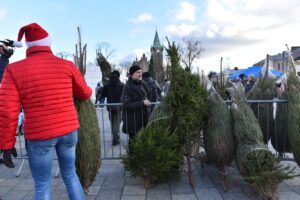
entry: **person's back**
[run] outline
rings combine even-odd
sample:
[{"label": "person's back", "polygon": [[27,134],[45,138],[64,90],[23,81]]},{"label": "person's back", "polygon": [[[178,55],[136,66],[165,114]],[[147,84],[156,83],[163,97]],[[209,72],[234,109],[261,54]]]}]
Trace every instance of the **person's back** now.
[{"label": "person's back", "polygon": [[[121,103],[121,98],[124,86],[124,84],[119,80],[120,74],[120,73],[116,70],[111,73],[109,81],[106,85],[104,85],[101,97],[101,99],[107,98],[107,103]],[[119,144],[119,128],[121,121],[121,105],[110,105],[112,106],[107,106],[109,117],[111,124],[111,128],[113,139],[112,144],[115,145]]]},{"label": "person's back", "polygon": [[96,87],[95,90],[95,104],[97,104],[99,100],[100,103],[103,103],[103,99],[102,101],[101,97],[103,89],[103,86],[101,82],[102,81],[98,82]]},{"label": "person's back", "polygon": [[[22,97],[22,104],[25,111],[27,120],[25,124],[26,138],[29,139],[48,139],[59,135],[63,132],[67,133],[79,127],[76,110],[74,106],[73,97],[73,93],[74,91],[76,96],[82,96],[83,98],[87,98],[83,91],[78,91],[76,84],[74,86],[72,77],[81,75],[76,72],[74,64],[68,61],[55,57],[52,53],[49,47],[36,46],[27,50],[27,58],[18,62],[8,65],[8,71],[14,78],[19,95]],[[48,130],[44,130],[46,126]],[[5,94],[0,94],[0,96]]]},{"label": "person's back", "polygon": [[58,58],[53,55],[50,47],[51,43],[47,32],[35,22],[19,29],[18,41],[21,41],[24,34],[28,48],[26,52],[27,58],[7,66],[4,73],[0,89],[0,106],[1,110],[0,121],[0,147],[3,151],[4,164],[8,163],[7,167],[14,167],[11,159],[11,155],[16,156],[15,145],[15,138],[18,116],[21,105],[26,115],[26,120],[24,125],[25,137],[28,141],[27,146],[29,166],[35,184],[35,199],[43,199],[47,200],[51,199],[51,173],[53,157],[55,153],[57,154],[61,174],[68,192],[69,199],[74,200],[84,200],[84,195],[83,190],[76,172],[75,163],[76,156],[75,152],[76,144],[78,139],[77,132],[79,125],[77,113],[73,101],[73,97],[83,100],[88,100],[93,91],[87,85],[83,77],[77,67],[71,62]]},{"label": "person's back", "polygon": [[111,74],[109,82],[105,85],[104,85],[102,93],[101,98],[107,98],[107,103],[121,103],[121,98],[124,86],[124,85],[119,79],[120,74],[117,74],[117,71],[115,71]]}]

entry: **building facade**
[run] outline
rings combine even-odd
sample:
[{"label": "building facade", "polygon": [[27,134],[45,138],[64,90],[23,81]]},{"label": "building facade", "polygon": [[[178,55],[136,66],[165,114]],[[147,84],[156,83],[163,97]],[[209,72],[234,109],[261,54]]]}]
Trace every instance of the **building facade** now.
[{"label": "building facade", "polygon": [[132,63],[135,65],[136,65],[140,66],[143,72],[147,72],[149,69],[149,63],[147,58],[145,54],[146,53],[144,53],[139,61],[136,57],[136,60]]},{"label": "building facade", "polygon": [[[154,79],[158,81],[159,84],[162,84],[165,78],[165,76],[163,64],[163,45],[161,45],[159,37],[157,31],[156,31],[154,39],[153,44],[150,49],[151,54],[151,58],[152,60],[155,73],[155,77],[153,77]],[[148,62],[148,59],[144,53],[140,60],[136,59],[133,63],[134,64],[140,66],[143,72],[147,72],[149,71],[150,63],[149,64],[150,60]]]},{"label": "building facade", "polygon": [[[279,53],[275,55],[272,55],[271,58],[273,64],[273,68],[284,73],[288,72],[289,68],[289,56],[288,51],[284,51],[281,53]],[[296,70],[299,74],[300,70],[300,47],[296,46],[291,48],[291,52],[296,66]],[[257,63],[253,64],[256,66],[263,66],[265,62],[265,58]]]}]

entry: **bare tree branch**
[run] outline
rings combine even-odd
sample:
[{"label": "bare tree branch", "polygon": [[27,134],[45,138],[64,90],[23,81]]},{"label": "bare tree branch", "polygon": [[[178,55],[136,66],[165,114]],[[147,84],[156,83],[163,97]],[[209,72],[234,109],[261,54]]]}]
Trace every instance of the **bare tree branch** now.
[{"label": "bare tree branch", "polygon": [[104,57],[107,61],[109,58],[109,57],[113,56],[116,51],[116,49],[112,49],[110,44],[107,42],[100,42],[99,44],[98,42],[97,49],[96,51],[100,52]]},{"label": "bare tree branch", "polygon": [[185,66],[186,69],[191,70],[193,62],[198,59],[200,59],[200,57],[205,49],[203,43],[200,41],[192,38],[186,37],[182,39],[182,41],[179,46],[181,54],[182,62]]}]

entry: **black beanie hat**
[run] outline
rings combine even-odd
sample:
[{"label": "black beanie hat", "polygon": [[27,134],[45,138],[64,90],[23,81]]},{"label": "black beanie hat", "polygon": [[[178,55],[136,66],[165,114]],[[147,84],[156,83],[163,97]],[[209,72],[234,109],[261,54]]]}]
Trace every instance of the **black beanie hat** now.
[{"label": "black beanie hat", "polygon": [[120,72],[116,70],[115,70],[110,74],[116,76],[119,78],[120,78]]},{"label": "black beanie hat", "polygon": [[129,72],[130,75],[132,75],[137,71],[142,69],[138,66],[138,65],[134,65],[130,67]]}]

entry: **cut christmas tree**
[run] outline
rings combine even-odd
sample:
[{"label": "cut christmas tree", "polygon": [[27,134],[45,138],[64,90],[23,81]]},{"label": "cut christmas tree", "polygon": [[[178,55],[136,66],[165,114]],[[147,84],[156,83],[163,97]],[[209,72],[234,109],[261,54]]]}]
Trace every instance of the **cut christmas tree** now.
[{"label": "cut christmas tree", "polygon": [[231,117],[231,113],[229,109],[227,104],[223,101],[220,95],[216,92],[214,88],[211,88],[210,93],[208,100],[209,108],[209,116],[206,127],[204,133],[204,144],[206,155],[208,162],[215,165],[219,169],[223,190],[227,192],[226,173],[226,166],[230,164],[233,160],[235,144],[234,145],[233,130],[232,121]]},{"label": "cut christmas tree", "polygon": [[234,136],[236,144],[236,154],[235,158],[238,169],[240,173],[244,178],[258,193],[263,199],[273,200],[277,198],[277,185],[284,180],[294,177],[293,169],[289,170],[289,167],[283,168],[276,163],[276,158],[263,142],[263,135],[259,123],[248,104],[245,101],[245,94],[240,84],[237,88],[232,88],[228,89],[232,98],[232,113],[234,124]]},{"label": "cut christmas tree", "polygon": [[[96,112],[94,105],[90,100],[82,101],[75,99],[75,104],[80,124],[80,128],[78,130],[78,142],[76,148],[76,170],[82,186],[84,190],[86,199],[88,198],[89,187],[93,182],[100,167],[101,163],[101,158],[100,135],[100,130],[98,124],[98,120]],[[74,56],[75,63],[83,75],[85,75],[86,67],[86,44],[82,48],[81,41],[81,35],[79,27],[78,29],[79,41],[76,47],[76,53]]]},{"label": "cut christmas tree", "polygon": [[[257,81],[251,90],[247,93],[247,99],[250,100],[271,100],[276,97],[275,86],[276,77],[271,76],[270,72],[269,71],[272,66],[272,61],[270,60],[270,56],[267,55],[264,67],[263,66],[261,70],[265,70],[264,76],[260,71]],[[259,122],[263,135],[263,140],[265,144],[269,144],[268,143],[271,137],[271,135],[274,135],[275,127],[275,121],[273,115],[273,107],[272,103],[263,102],[261,103],[252,103],[250,104],[253,111],[255,115]]]},{"label": "cut christmas tree", "polygon": [[181,169],[182,157],[180,149],[180,145],[178,137],[176,134],[171,133],[170,129],[165,127],[160,121],[165,119],[161,119],[156,121],[149,126],[144,129],[140,129],[138,136],[130,143],[130,147],[126,149],[127,153],[123,157],[123,162],[126,170],[130,172],[133,176],[140,176],[144,178],[144,187],[147,188],[151,187],[155,183],[166,182],[180,175]]},{"label": "cut christmas tree", "polygon": [[[287,152],[291,152],[291,148],[289,143],[288,132],[288,103],[284,102],[278,102],[280,103],[276,103],[276,109],[275,124],[275,128],[274,132],[271,136],[271,143],[274,149],[282,156],[282,154]],[[284,95],[277,100],[285,100],[287,99],[286,94],[282,94]]]},{"label": "cut christmas tree", "polygon": [[294,157],[294,158],[297,163],[299,167],[300,165],[300,112],[300,79],[296,72],[295,65],[292,57],[289,58],[291,58],[289,63],[290,71],[288,75],[287,82],[287,90],[286,90],[288,101],[288,133],[289,141]]},{"label": "cut christmas tree", "polygon": [[171,45],[169,41],[167,51],[169,58],[171,62],[171,76],[170,87],[168,93],[168,97],[166,103],[168,104],[172,118],[171,123],[171,131],[174,132],[175,130],[178,135],[185,155],[187,159],[189,180],[191,185],[194,186],[194,180],[192,175],[191,158],[194,153],[199,151],[200,141],[200,133],[204,119],[206,119],[207,113],[207,93],[203,86],[200,85],[199,76],[186,71],[181,67],[180,62],[180,58],[178,53],[178,49],[173,41]]}]

